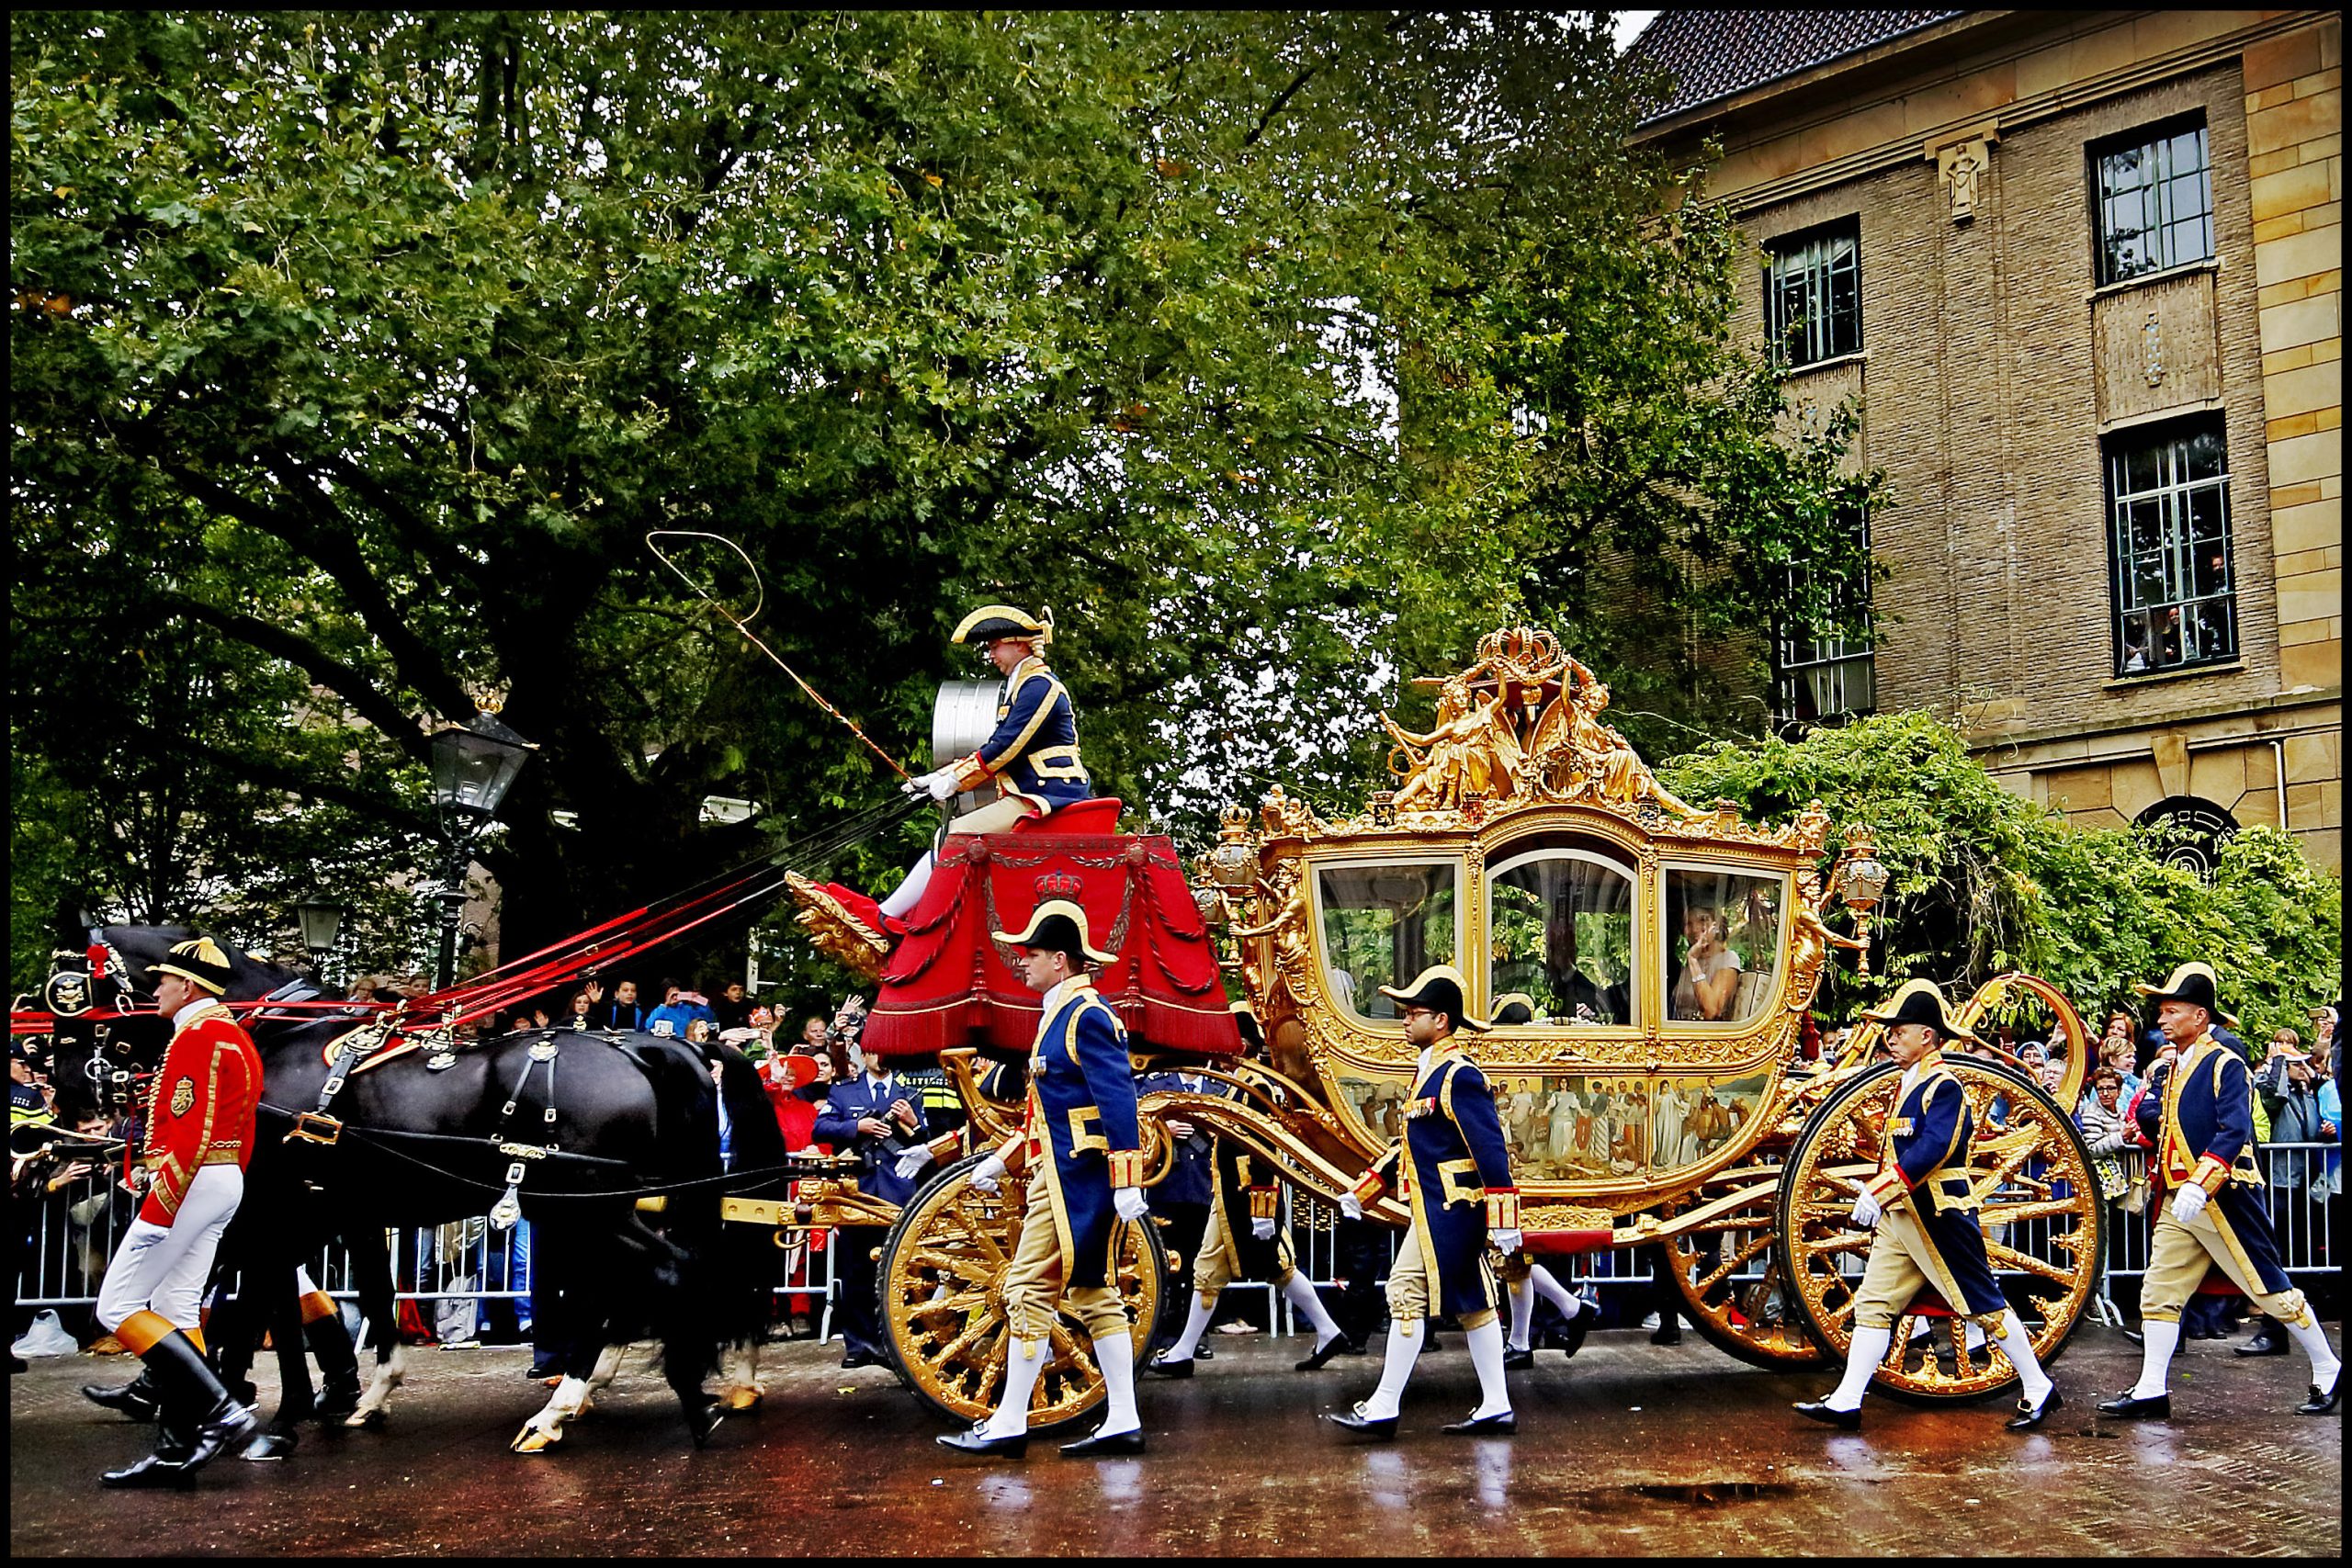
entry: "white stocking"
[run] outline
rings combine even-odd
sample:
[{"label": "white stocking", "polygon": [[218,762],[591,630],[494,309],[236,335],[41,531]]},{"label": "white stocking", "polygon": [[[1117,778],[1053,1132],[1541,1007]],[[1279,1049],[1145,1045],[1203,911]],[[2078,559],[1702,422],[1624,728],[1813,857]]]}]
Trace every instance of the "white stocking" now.
[{"label": "white stocking", "polygon": [[1475,1419],[1509,1413],[1511,1407],[1503,1373],[1504,1344],[1500,1325],[1491,1320],[1465,1333],[1465,1340],[1480,1385],[1482,1398],[1471,1417]]},{"label": "white stocking", "polygon": [[2324,1332],[2313,1316],[2306,1307],[2302,1325],[2284,1325],[2288,1332],[2307,1355],[2312,1368],[2312,1381],[2324,1391],[2340,1368],[2340,1362],[2328,1345]]},{"label": "white stocking", "polygon": [[924,855],[912,865],[900,886],[879,905],[880,912],[887,916],[903,918],[916,907],[927,887],[934,862],[933,852],[927,851]]},{"label": "white stocking", "polygon": [[1373,1394],[1361,1404],[1362,1413],[1368,1418],[1394,1418],[1398,1413],[1402,1393],[1419,1352],[1425,1331],[1425,1320],[1416,1319],[1408,1325],[1392,1317],[1380,1381]]},{"label": "white stocking", "polygon": [[[1566,1318],[1572,1321],[1586,1304],[1583,1299],[1571,1292],[1542,1265],[1536,1264],[1532,1267],[1529,1283],[1532,1290],[1553,1304]],[[1523,1331],[1517,1334],[1514,1343],[1525,1348],[1525,1335]]]},{"label": "white stocking", "polygon": [[2050,1390],[2052,1382],[2040,1365],[2028,1334],[2014,1310],[2006,1311],[1996,1337],[2001,1348],[2019,1373],[2022,1396],[2028,1404],[2038,1404]]},{"label": "white stocking", "polygon": [[2143,1318],[2141,1325],[2144,1342],[2143,1364],[2140,1379],[2130,1393],[2132,1398],[2152,1398],[2166,1393],[2168,1365],[2177,1348],[2180,1334],[2179,1323],[2150,1321]]},{"label": "white stocking", "polygon": [[1110,1436],[1137,1430],[1140,1425],[1134,1386],[1133,1341],[1123,1330],[1091,1341],[1096,1361],[1103,1375],[1107,1394],[1105,1416],[1095,1436]]},{"label": "white stocking", "polygon": [[1319,1350],[1340,1336],[1340,1330],[1320,1301],[1315,1290],[1302,1275],[1295,1271],[1282,1288],[1282,1296],[1316,1331],[1317,1337],[1316,1348]]},{"label": "white stocking", "polygon": [[1214,1314],[1216,1297],[1195,1294],[1184,1328],[1179,1337],[1165,1349],[1161,1359],[1168,1361],[1182,1361],[1192,1358]]},{"label": "white stocking", "polygon": [[1017,1436],[1027,1432],[1030,1401],[1046,1360],[1048,1340],[1024,1341],[1018,1338],[1009,1338],[1004,1393],[998,1406],[984,1424],[987,1436],[996,1438]]},{"label": "white stocking", "polygon": [[1515,1280],[1509,1283],[1511,1325],[1509,1337],[1509,1348],[1515,1351],[1525,1351],[1531,1348],[1531,1334],[1535,1295],[1528,1280]]},{"label": "white stocking", "polygon": [[1870,1381],[1893,1343],[1893,1327],[1857,1326],[1854,1330],[1844,1375],[1838,1388],[1823,1402],[1833,1409],[1847,1413],[1859,1409]]}]

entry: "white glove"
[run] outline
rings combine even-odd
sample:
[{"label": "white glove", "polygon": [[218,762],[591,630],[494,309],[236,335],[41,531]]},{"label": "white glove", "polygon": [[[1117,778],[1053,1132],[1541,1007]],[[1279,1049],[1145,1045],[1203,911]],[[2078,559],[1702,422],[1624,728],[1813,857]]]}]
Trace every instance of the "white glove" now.
[{"label": "white glove", "polygon": [[935,802],[944,802],[957,793],[956,784],[956,770],[953,768],[944,768],[922,776],[917,782]]},{"label": "white glove", "polygon": [[895,1166],[896,1175],[901,1179],[911,1179],[933,1159],[933,1153],[927,1145],[919,1145],[901,1154]]},{"label": "white glove", "polygon": [[1265,1241],[1272,1239],[1275,1234],[1276,1224],[1272,1217],[1258,1217],[1251,1220],[1251,1230],[1253,1238],[1259,1241]]},{"label": "white glove", "polygon": [[1008,1168],[997,1155],[991,1154],[970,1172],[969,1180],[971,1187],[984,1193],[993,1194],[998,1191],[1001,1179],[1007,1174]]},{"label": "white glove", "polygon": [[1857,1197],[1851,1210],[1851,1220],[1855,1226],[1866,1230],[1873,1228],[1883,1214],[1883,1210],[1878,1201],[1868,1191],[1861,1191]]},{"label": "white glove", "polygon": [[1344,1216],[1351,1220],[1360,1221],[1364,1218],[1364,1212],[1360,1201],[1351,1190],[1341,1194],[1339,1200],[1340,1208]]},{"label": "white glove", "polygon": [[2170,1208],[2176,1221],[2185,1224],[2196,1218],[2208,1204],[2211,1196],[2203,1187],[2191,1184],[2180,1189]]},{"label": "white glove", "polygon": [[1115,1212],[1121,1220],[1130,1222],[1142,1221],[1149,1210],[1144,1191],[1138,1187],[1122,1187],[1115,1190],[1113,1194]]},{"label": "white glove", "polygon": [[1518,1252],[1524,1245],[1523,1232],[1517,1228],[1490,1230],[1489,1241],[1506,1256]]}]

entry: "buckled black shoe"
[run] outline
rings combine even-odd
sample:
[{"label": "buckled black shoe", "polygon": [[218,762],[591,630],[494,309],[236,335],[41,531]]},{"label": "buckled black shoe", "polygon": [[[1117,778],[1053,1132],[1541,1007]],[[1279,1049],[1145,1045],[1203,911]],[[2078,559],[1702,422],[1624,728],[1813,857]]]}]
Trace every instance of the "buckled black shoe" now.
[{"label": "buckled black shoe", "polygon": [[1125,1432],[1105,1436],[1099,1433],[1079,1440],[1061,1445],[1060,1451],[1066,1458],[1096,1458],[1143,1454],[1146,1450],[1145,1435],[1139,1427]]},{"label": "buckled black shoe", "polygon": [[150,1422],[156,1420],[160,1411],[160,1400],[152,1377],[143,1370],[138,1377],[127,1384],[112,1387],[99,1384],[83,1385],[80,1391],[84,1396],[95,1404],[119,1413],[134,1421]]},{"label": "buckled black shoe", "polygon": [[1350,1411],[1323,1413],[1321,1418],[1347,1429],[1379,1440],[1394,1440],[1398,1418],[1395,1416],[1378,1418],[1364,1416],[1360,1404]]},{"label": "buckled black shoe", "polygon": [[2297,1406],[2298,1413],[2315,1416],[2328,1413],[2335,1407],[2341,1393],[2342,1369],[2340,1365],[2324,1392],[2316,1383],[2310,1385],[2310,1395],[2305,1402]]},{"label": "buckled black shoe", "polygon": [[1524,1349],[1511,1348],[1507,1347],[1502,1365],[1506,1371],[1515,1370],[1532,1367],[1534,1363],[1534,1353],[1532,1348]]},{"label": "buckled black shoe", "polygon": [[2275,1333],[2267,1325],[2245,1344],[2233,1347],[2233,1354],[2242,1357],[2254,1357],[2287,1354],[2290,1348],[2284,1337]]},{"label": "buckled black shoe", "polygon": [[966,1431],[940,1435],[934,1440],[943,1447],[984,1457],[1003,1457],[1018,1459],[1024,1455],[1028,1440],[1027,1432],[1007,1437],[989,1437],[985,1434],[983,1420]]},{"label": "buckled black shoe", "polygon": [[1194,1376],[1195,1361],[1191,1356],[1181,1359],[1168,1359],[1163,1354],[1151,1359],[1146,1365],[1146,1372],[1171,1379],[1186,1379]]},{"label": "buckled black shoe", "polygon": [[1515,1434],[1516,1428],[1515,1411],[1506,1411],[1482,1417],[1475,1416],[1442,1427],[1441,1430],[1446,1434],[1485,1436],[1504,1436]]},{"label": "buckled black shoe", "polygon": [[2017,1412],[2005,1425],[2007,1429],[2014,1431],[2029,1430],[2039,1426],[2050,1413],[2062,1407],[2063,1400],[2054,1382],[2039,1404],[2032,1404],[2021,1398],[2017,1407]]},{"label": "buckled black shoe", "polygon": [[1305,1372],[1319,1370],[1336,1356],[1342,1354],[1348,1342],[1344,1334],[1334,1335],[1329,1341],[1319,1345],[1308,1355],[1295,1363],[1294,1371]]},{"label": "buckled black shoe", "polygon": [[1597,1306],[1588,1300],[1576,1316],[1568,1320],[1564,1330],[1564,1341],[1562,1348],[1565,1359],[1573,1359],[1583,1346],[1593,1324],[1599,1315]]},{"label": "buckled black shoe", "polygon": [[1193,1358],[1203,1362],[1213,1361],[1216,1358],[1213,1348],[1204,1342],[1196,1348]]},{"label": "buckled black shoe", "polygon": [[1791,1407],[1804,1416],[1847,1432],[1859,1431],[1860,1425],[1860,1410],[1859,1406],[1851,1411],[1838,1410],[1828,1405],[1824,1399],[1796,1403]]},{"label": "buckled black shoe", "polygon": [[2169,1418],[2171,1413],[2168,1391],[2154,1396],[2138,1397],[2127,1391],[2099,1404],[2098,1410],[2100,1415],[2126,1418]]}]

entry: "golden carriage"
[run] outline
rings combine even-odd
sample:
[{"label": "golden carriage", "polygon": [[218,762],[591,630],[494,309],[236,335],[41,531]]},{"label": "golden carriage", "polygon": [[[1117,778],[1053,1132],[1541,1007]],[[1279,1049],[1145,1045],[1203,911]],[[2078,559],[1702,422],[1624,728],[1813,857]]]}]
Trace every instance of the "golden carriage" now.
[{"label": "golden carriage", "polygon": [[[1887,878],[1860,824],[1838,838],[1817,804],[1779,828],[1744,824],[1729,804],[1693,807],[1664,789],[1603,715],[1608,690],[1544,631],[1512,627],[1486,637],[1470,669],[1442,679],[1435,727],[1422,735],[1389,724],[1397,784],[1351,818],[1329,821],[1276,787],[1252,814],[1234,807],[1198,870],[1194,899],[1227,941],[1227,964],[1263,1028],[1265,1056],[1204,1069],[1215,1092],[1150,1091],[1140,1101],[1155,1180],[1170,1156],[1159,1122],[1174,1114],[1240,1141],[1301,1190],[1332,1202],[1396,1136],[1415,1056],[1380,989],[1440,962],[1459,965],[1480,1016],[1520,1004],[1472,1049],[1497,1092],[1531,1247],[1539,1252],[1652,1247],[1702,1334],[1732,1355],[1770,1368],[1843,1359],[1868,1236],[1847,1220],[1854,1192],[1875,1166],[1897,1072],[1871,1058],[1877,1026],[1858,1028],[1832,1059],[1808,1059],[1810,1010],[1834,948],[1867,953],[1869,914]],[[1962,1010],[1970,1021],[2021,991],[2039,997],[2065,1031],[2068,1069],[2052,1093],[2005,1061],[1951,1056],[1976,1114],[1971,1157],[1989,1253],[2045,1360],[2058,1351],[2090,1301],[2100,1257],[2100,1205],[2087,1152],[2069,1116],[2090,1050],[2079,1016],[2042,981],[2010,974],[1983,986]],[[978,1155],[952,1166],[898,1214],[878,1258],[891,1352],[910,1387],[938,1409],[967,1419],[988,1409],[1000,1384],[1005,1337],[997,1281],[1013,1252],[1020,1193],[980,1194],[965,1179]],[[2015,1376],[2000,1349],[1928,1303],[1900,1327],[1877,1382],[1895,1394],[1937,1400],[1991,1394]],[[1039,1426],[1080,1414],[1102,1393],[1082,1335],[1065,1325],[1032,1412]],[[1168,1290],[1170,1260],[1141,1227],[1127,1227],[1120,1261],[1140,1357]],[[991,1093],[984,1057],[968,1047],[944,1050],[981,1149],[1010,1132],[1019,1100]],[[802,1215],[876,1218],[851,1182],[838,1182]],[[807,897],[802,918],[830,952],[871,952]],[[1137,1072],[1172,1065],[1148,1040],[1136,1041]],[[1368,1217],[1402,1225],[1403,1209],[1384,1198]],[[1858,934],[1840,936],[1828,924],[1842,900]]]}]

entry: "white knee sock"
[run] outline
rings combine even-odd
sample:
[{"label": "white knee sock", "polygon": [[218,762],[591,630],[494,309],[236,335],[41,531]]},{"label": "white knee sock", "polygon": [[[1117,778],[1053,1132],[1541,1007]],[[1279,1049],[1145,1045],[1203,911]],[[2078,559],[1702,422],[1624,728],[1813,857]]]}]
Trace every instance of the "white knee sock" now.
[{"label": "white knee sock", "polygon": [[2130,1392],[2131,1398],[2152,1398],[2166,1393],[2168,1366],[2181,1335],[2178,1322],[2150,1321],[2143,1318],[2141,1326],[2144,1340],[2143,1365],[2139,1381]]},{"label": "white knee sock", "polygon": [[[1582,1299],[1570,1292],[1541,1264],[1532,1266],[1529,1282],[1532,1290],[1553,1304],[1566,1319],[1573,1320],[1586,1304]],[[1519,1338],[1523,1348],[1524,1334]]]},{"label": "white knee sock", "polygon": [[1216,1298],[1195,1294],[1182,1333],[1164,1351],[1162,1359],[1179,1361],[1192,1358],[1214,1314]]},{"label": "white knee sock", "polygon": [[1132,1340],[1125,1332],[1118,1332],[1091,1341],[1094,1355],[1105,1382],[1107,1395],[1105,1417],[1094,1435],[1108,1436],[1137,1430],[1140,1425],[1136,1400]]},{"label": "white knee sock", "polygon": [[1510,1413],[1511,1406],[1503,1372],[1504,1342],[1502,1329],[1498,1322],[1490,1321],[1465,1333],[1465,1339],[1481,1388],[1481,1401],[1473,1413],[1473,1419]]},{"label": "white knee sock", "polygon": [[1416,1318],[1408,1326],[1392,1317],[1380,1381],[1374,1393],[1362,1404],[1363,1414],[1374,1419],[1397,1416],[1402,1393],[1419,1352],[1425,1330],[1425,1320]]},{"label": "white knee sock", "polygon": [[1534,1303],[1534,1292],[1526,1280],[1509,1283],[1511,1325],[1508,1344],[1512,1351],[1524,1351],[1531,1348],[1531,1334]]},{"label": "white knee sock", "polygon": [[989,1437],[1011,1437],[1027,1432],[1030,1401],[1046,1358],[1048,1340],[1025,1341],[1009,1338],[1005,1388],[1001,1403],[984,1424]]},{"label": "white knee sock", "polygon": [[1282,1287],[1282,1296],[1316,1331],[1318,1350],[1339,1337],[1340,1330],[1320,1301],[1317,1294],[1303,1275],[1294,1271]]},{"label": "white knee sock", "polygon": [[911,867],[898,889],[880,903],[879,908],[883,915],[902,918],[913,909],[920,901],[928,885],[934,861],[933,852],[927,851]]},{"label": "white knee sock", "polygon": [[1833,1409],[1849,1412],[1860,1408],[1868,1383],[1893,1344],[1893,1327],[1856,1326],[1844,1373],[1838,1387],[1824,1402]]},{"label": "white knee sock", "polygon": [[2305,1314],[2306,1321],[2302,1325],[2282,1325],[2306,1354],[2311,1365],[2312,1382],[2324,1390],[2340,1368],[2340,1361],[2328,1346],[2324,1331],[2307,1307]]},{"label": "white knee sock", "polygon": [[2006,1311],[1996,1337],[2001,1348],[2019,1374],[2023,1398],[2030,1404],[2039,1404],[2051,1388],[2051,1382],[2041,1368],[2033,1350],[2030,1338],[2014,1310]]}]

